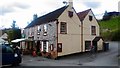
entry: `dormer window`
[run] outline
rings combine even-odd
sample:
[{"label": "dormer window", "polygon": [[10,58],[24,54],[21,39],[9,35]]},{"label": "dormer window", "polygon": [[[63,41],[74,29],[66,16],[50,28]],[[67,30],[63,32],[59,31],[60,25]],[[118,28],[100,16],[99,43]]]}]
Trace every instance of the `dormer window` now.
[{"label": "dormer window", "polygon": [[46,23],[43,27],[43,32],[44,34],[42,35],[46,36],[47,34],[47,25]]},{"label": "dormer window", "polygon": [[69,17],[73,17],[73,11],[68,11],[68,15]]},{"label": "dormer window", "polygon": [[90,14],[89,16],[89,20],[92,21],[93,19],[93,18]]}]

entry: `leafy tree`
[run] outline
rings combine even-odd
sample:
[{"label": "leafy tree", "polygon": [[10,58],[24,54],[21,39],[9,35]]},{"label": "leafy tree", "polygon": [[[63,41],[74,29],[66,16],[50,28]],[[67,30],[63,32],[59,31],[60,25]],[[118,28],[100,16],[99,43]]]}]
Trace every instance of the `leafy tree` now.
[{"label": "leafy tree", "polygon": [[16,21],[13,21],[12,25],[10,29],[6,31],[8,35],[8,41],[11,43],[12,40],[19,39],[21,38],[21,30],[20,29],[16,27]]},{"label": "leafy tree", "polygon": [[13,40],[22,38],[21,37],[21,30],[19,29],[12,29],[7,31],[8,37],[8,41],[11,42]]}]

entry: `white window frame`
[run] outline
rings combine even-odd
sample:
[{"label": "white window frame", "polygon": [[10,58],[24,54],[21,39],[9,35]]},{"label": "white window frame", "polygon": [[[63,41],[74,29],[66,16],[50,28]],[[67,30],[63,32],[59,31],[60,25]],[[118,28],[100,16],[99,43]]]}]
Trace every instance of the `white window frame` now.
[{"label": "white window frame", "polygon": [[43,51],[43,40],[41,43],[41,51]]},{"label": "white window frame", "polygon": [[47,24],[46,24],[43,26],[44,32],[47,32],[48,26],[47,28]]},{"label": "white window frame", "polygon": [[46,42],[46,52],[49,52],[49,48],[48,50],[49,47],[49,44],[47,40]]}]

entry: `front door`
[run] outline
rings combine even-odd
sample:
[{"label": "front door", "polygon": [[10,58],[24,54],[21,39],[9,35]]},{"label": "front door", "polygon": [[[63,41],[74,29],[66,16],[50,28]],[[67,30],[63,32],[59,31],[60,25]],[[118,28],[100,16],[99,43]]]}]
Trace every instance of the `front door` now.
[{"label": "front door", "polygon": [[40,41],[37,41],[37,46],[36,47],[38,53],[40,50]]},{"label": "front door", "polygon": [[91,47],[91,41],[85,41],[85,51],[90,51]]},{"label": "front door", "polygon": [[93,44],[95,52],[97,52],[97,41],[93,41]]}]

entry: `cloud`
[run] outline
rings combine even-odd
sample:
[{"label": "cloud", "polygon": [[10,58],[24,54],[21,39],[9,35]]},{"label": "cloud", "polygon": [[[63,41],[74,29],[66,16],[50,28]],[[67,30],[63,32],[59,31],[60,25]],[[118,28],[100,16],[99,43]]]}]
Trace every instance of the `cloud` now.
[{"label": "cloud", "polygon": [[29,5],[21,3],[16,2],[11,5],[14,7],[16,7],[22,9],[26,9],[30,7]]},{"label": "cloud", "polygon": [[16,11],[12,8],[7,7],[3,6],[0,6],[0,11],[1,9],[0,14],[1,15],[5,15],[6,13],[10,13]]},{"label": "cloud", "polygon": [[15,12],[17,10],[14,8],[25,9],[26,9],[30,7],[31,6],[21,3],[16,2],[6,5],[4,5],[0,6],[0,11],[1,9],[0,14],[0,15],[4,15],[8,13]]},{"label": "cloud", "polygon": [[100,7],[101,3],[99,2],[93,2],[89,1],[91,2],[87,1],[89,2],[84,2],[84,5],[91,8],[96,8]]}]

